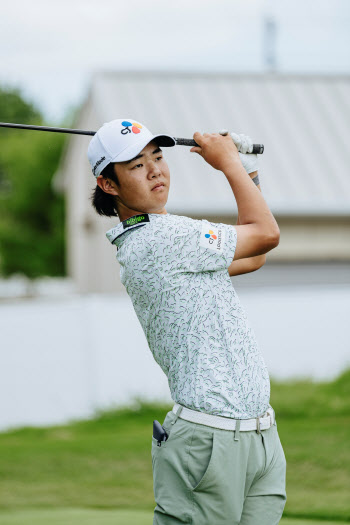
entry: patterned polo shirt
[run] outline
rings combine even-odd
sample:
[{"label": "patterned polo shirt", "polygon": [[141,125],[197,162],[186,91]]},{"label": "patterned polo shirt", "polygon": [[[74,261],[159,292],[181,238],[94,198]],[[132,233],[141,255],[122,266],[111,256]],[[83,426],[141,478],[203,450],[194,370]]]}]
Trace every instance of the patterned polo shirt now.
[{"label": "patterned polo shirt", "polygon": [[117,246],[116,257],[120,264],[120,278],[130,297],[154,358],[167,376],[172,399],[183,406],[207,413],[239,419],[246,419],[261,416],[270,406],[270,383],[268,371],[244,309],[234,288],[227,269],[233,260],[237,241],[237,231],[234,226],[221,223],[215,223],[167,213],[138,215],[128,219],[106,233],[108,240]]}]

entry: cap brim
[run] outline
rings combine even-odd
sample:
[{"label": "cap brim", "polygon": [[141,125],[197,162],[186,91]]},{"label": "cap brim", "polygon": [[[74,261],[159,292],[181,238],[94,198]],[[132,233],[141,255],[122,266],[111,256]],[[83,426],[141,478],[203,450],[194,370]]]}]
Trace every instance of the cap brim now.
[{"label": "cap brim", "polygon": [[159,146],[166,147],[171,147],[176,145],[176,140],[172,137],[168,135],[164,135],[160,134],[161,135],[156,135],[153,140],[156,139],[158,139],[156,141]]},{"label": "cap brim", "polygon": [[150,137],[146,137],[136,143],[132,144],[115,157],[109,162],[121,162],[128,161],[132,159],[139,154],[148,143],[154,141],[161,147],[171,147],[176,145],[176,140],[172,137],[168,135],[161,134]]}]

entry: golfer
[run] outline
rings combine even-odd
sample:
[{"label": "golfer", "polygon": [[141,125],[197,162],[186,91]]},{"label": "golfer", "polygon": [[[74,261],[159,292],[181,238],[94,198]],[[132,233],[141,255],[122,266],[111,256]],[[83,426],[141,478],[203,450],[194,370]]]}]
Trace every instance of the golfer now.
[{"label": "golfer", "polygon": [[232,525],[278,525],[286,500],[286,460],[278,433],[274,410],[269,403],[270,387],[268,371],[244,309],[229,276],[256,270],[262,263],[262,256],[279,244],[279,228],[256,183],[256,161],[253,155],[244,155],[251,138],[240,134],[239,151],[230,135],[223,136],[218,133],[194,133],[193,138],[199,146],[190,149],[221,173],[212,176],[226,177],[237,203],[240,224],[236,226],[170,214],[166,210],[170,181],[170,172],[161,148],[175,145],[174,139],[167,135],[153,135],[144,125],[132,118],[114,120],[102,126],[89,143],[88,156],[97,184],[92,196],[93,206],[100,215],[118,216],[121,222],[105,234],[117,248],[116,257],[120,264],[120,278],[130,297],[154,358],[167,376],[174,407],[168,412],[162,425],[165,430],[163,438],[152,437],[152,460],[155,507],[153,524]]}]

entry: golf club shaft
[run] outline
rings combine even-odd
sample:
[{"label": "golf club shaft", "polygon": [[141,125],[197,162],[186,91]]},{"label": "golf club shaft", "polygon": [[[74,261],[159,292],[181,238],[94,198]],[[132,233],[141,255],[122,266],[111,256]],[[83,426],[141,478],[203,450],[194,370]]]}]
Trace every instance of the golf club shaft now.
[{"label": "golf club shaft", "polygon": [[93,136],[97,132],[93,131],[81,130],[77,129],[63,128],[54,127],[40,126],[20,124],[10,123],[0,123],[0,127],[15,128],[20,129],[35,130],[53,132],[66,133],[75,134],[88,135]]},{"label": "golf club shaft", "polygon": [[[54,127],[40,126],[22,124],[10,123],[0,123],[0,127],[12,128],[43,131],[64,133],[86,135],[92,136],[95,135],[96,131],[92,131],[76,129]],[[193,147],[198,145],[193,139],[179,138],[174,137],[177,145],[181,145]],[[253,144],[253,149],[252,153],[262,154],[264,150],[264,144]]]}]

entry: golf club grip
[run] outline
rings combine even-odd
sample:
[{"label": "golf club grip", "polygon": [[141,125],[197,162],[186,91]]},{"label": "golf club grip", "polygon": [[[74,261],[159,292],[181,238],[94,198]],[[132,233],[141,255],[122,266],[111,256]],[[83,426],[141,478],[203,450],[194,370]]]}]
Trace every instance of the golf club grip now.
[{"label": "golf club grip", "polygon": [[[197,146],[199,145],[192,139],[178,138],[174,137],[177,145],[192,146],[190,147]],[[253,151],[250,153],[257,154],[263,154],[264,150],[264,145],[262,144],[253,144]]]}]

